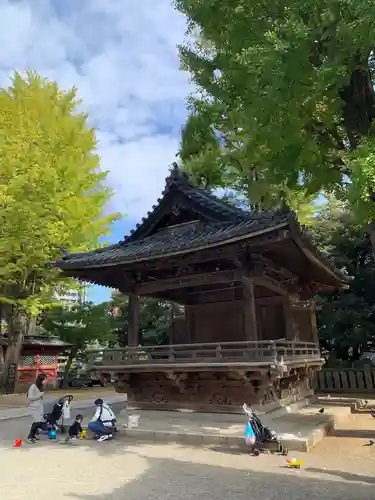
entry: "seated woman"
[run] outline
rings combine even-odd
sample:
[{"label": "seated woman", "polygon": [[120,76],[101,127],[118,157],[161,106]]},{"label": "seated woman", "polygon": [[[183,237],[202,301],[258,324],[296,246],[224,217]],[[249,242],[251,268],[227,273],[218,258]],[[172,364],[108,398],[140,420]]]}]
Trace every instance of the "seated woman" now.
[{"label": "seated woman", "polygon": [[116,425],[116,416],[112,409],[111,409],[109,405],[105,404],[101,398],[94,401],[97,408],[94,416],[88,425],[88,430],[99,436],[97,441],[101,442],[113,437],[113,431]]}]

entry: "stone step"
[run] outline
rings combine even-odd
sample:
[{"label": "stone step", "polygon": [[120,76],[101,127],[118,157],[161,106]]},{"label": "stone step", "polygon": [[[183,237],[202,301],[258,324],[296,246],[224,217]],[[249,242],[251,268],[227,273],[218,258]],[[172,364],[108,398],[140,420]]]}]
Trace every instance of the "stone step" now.
[{"label": "stone step", "polygon": [[[121,435],[143,441],[173,442],[203,446],[214,445],[237,447],[245,451],[244,438],[244,431],[247,420],[244,414],[241,420],[238,415],[228,414],[186,413],[145,410],[129,412],[140,415],[139,428],[122,430]],[[290,450],[307,452],[319,442],[334,427],[336,422],[350,417],[350,408],[338,408],[332,407],[326,408],[323,414],[318,413],[319,405],[310,405],[300,410],[280,416],[268,414],[262,416],[263,423],[277,432],[280,436],[282,443]],[[126,415],[121,413],[119,421],[126,422]]]},{"label": "stone step", "polygon": [[344,397],[336,396],[318,396],[317,400],[320,404],[324,405],[335,406],[347,406],[351,408],[352,413],[367,413],[372,410],[375,410],[375,400],[369,398],[350,397],[348,396]]}]

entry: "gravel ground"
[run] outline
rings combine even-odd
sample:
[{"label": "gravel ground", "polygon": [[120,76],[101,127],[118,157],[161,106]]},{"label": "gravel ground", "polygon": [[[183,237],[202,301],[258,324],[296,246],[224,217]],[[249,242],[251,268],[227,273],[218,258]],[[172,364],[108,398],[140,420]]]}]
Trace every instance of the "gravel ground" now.
[{"label": "gravel ground", "polygon": [[91,441],[81,441],[72,446],[46,440],[32,446],[25,444],[19,449],[12,448],[13,439],[26,434],[29,424],[28,419],[0,422],[0,443],[1,497],[10,500],[51,500],[161,500],[190,500],[194,498],[201,500],[225,499],[232,500],[316,500],[373,500],[375,481],[373,473],[375,462],[375,446],[364,446],[375,431],[375,420],[367,416],[355,416],[345,427],[336,431],[336,435],[325,439],[311,454],[296,456],[306,462],[300,471],[290,470],[285,467],[285,457],[265,455],[255,458],[232,450],[216,448],[206,449],[169,445],[136,443],[123,439],[99,444]]}]

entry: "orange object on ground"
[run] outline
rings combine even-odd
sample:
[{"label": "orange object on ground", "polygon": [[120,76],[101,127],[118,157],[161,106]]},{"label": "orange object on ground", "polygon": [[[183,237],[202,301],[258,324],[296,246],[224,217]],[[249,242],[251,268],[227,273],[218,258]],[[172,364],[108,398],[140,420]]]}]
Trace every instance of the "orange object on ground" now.
[{"label": "orange object on ground", "polygon": [[22,439],[16,439],[14,443],[14,447],[20,447],[22,444]]}]

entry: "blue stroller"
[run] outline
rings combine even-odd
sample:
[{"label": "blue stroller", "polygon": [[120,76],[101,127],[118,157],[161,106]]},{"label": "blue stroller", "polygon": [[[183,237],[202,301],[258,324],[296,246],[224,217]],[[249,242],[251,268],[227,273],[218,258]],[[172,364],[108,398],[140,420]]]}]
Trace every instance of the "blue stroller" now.
[{"label": "blue stroller", "polygon": [[281,442],[279,435],[273,430],[263,425],[260,419],[256,414],[254,410],[245,403],[243,405],[243,409],[248,418],[245,431],[245,442],[251,449],[254,456],[259,456],[261,450],[267,450],[274,453],[279,453],[285,456],[288,454],[288,450]]}]

